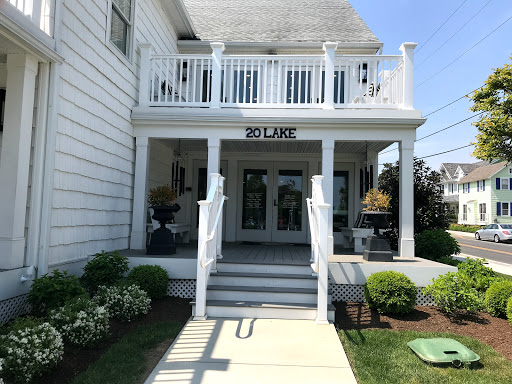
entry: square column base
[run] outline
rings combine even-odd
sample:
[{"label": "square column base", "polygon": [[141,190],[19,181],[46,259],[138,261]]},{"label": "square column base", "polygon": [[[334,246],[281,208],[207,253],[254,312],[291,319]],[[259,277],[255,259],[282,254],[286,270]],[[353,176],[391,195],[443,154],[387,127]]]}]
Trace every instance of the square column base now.
[{"label": "square column base", "polygon": [[24,267],[25,251],[25,239],[23,236],[22,238],[12,239],[4,238],[0,238],[0,269],[4,269],[9,270]]},{"label": "square column base", "polygon": [[415,256],[415,243],[413,237],[412,239],[406,238],[400,238],[399,241],[399,256],[403,258],[414,258]]},{"label": "square column base", "polygon": [[131,232],[130,245],[130,249],[146,249],[146,233],[142,231],[133,231]]}]

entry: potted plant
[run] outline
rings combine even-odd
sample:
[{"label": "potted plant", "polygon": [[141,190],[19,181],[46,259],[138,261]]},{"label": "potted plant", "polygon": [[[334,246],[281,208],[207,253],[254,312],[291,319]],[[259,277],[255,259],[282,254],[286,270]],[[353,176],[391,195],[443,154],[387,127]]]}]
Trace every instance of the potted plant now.
[{"label": "potted plant", "polygon": [[369,261],[386,262],[393,261],[393,256],[390,248],[389,241],[386,237],[380,234],[380,229],[387,228],[389,224],[386,217],[391,213],[388,212],[390,201],[390,196],[384,192],[381,192],[376,189],[369,189],[363,202],[367,207],[363,208],[364,222],[367,226],[374,228],[374,232],[366,238],[366,246],[363,255],[363,259]]},{"label": "potted plant", "polygon": [[374,228],[374,235],[379,235],[380,234],[379,230],[386,228],[390,225],[387,220],[387,216],[391,213],[388,211],[390,203],[390,197],[387,193],[379,191],[373,187],[367,193],[362,203],[367,205],[367,207],[363,209],[364,223]]},{"label": "potted plant", "polygon": [[160,223],[160,228],[156,229],[152,235],[150,243],[147,250],[147,254],[159,255],[172,254],[176,254],[176,249],[173,236],[171,231],[165,227],[166,223],[174,223],[174,213],[178,212],[181,207],[176,202],[177,195],[175,190],[167,184],[149,189],[148,203],[154,212],[152,218]]}]

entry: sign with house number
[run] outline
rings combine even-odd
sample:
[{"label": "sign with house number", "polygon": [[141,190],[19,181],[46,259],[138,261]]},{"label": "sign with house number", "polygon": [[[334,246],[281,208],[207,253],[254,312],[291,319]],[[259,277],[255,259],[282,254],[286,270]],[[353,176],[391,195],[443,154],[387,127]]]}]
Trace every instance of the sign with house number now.
[{"label": "sign with house number", "polygon": [[272,139],[296,139],[296,128],[246,128],[246,138]]}]

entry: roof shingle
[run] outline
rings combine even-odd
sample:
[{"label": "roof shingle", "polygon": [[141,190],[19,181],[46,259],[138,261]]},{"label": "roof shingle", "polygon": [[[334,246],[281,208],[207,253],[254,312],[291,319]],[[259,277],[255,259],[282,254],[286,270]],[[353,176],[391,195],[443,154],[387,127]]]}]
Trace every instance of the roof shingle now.
[{"label": "roof shingle", "polygon": [[459,184],[464,183],[472,182],[480,180],[484,180],[488,179],[498,172],[507,165],[504,161],[497,163],[478,168],[474,169],[473,171],[459,181]]},{"label": "roof shingle", "polygon": [[273,41],[298,42],[321,42],[325,41],[344,42],[380,42],[371,31],[347,0],[260,0],[256,1],[228,0],[183,0],[196,31],[196,38],[206,41],[268,42]]}]

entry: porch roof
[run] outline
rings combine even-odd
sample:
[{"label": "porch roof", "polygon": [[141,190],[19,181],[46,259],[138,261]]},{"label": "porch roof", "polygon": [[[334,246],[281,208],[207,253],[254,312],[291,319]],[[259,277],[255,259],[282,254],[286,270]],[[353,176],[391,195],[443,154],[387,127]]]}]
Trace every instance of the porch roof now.
[{"label": "porch roof", "polygon": [[242,0],[183,0],[194,25],[197,39],[205,41],[233,41],[256,42],[281,41],[296,42],[321,42],[325,41],[346,42],[380,42],[353,8],[347,0],[295,0],[291,2],[287,0],[262,0],[255,2],[249,2]]}]

